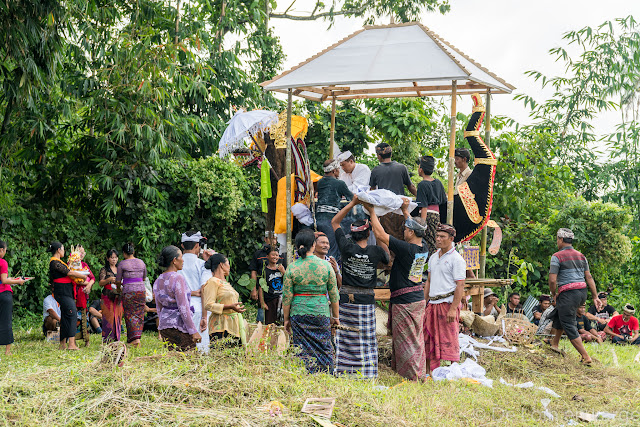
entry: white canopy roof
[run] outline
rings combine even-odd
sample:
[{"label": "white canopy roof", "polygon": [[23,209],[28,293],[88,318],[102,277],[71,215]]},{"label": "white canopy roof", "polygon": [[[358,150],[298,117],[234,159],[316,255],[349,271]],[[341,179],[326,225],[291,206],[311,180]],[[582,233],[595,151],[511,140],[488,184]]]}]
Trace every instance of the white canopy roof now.
[{"label": "white canopy roof", "polygon": [[448,95],[452,89],[452,81],[457,80],[457,94],[477,93],[491,87],[492,93],[511,93],[515,88],[477,63],[421,24],[415,22],[380,26],[367,26],[271,80],[261,83],[265,90],[285,92],[290,88],[294,90],[293,94],[310,100],[321,101],[333,98],[338,99],[387,98]]}]

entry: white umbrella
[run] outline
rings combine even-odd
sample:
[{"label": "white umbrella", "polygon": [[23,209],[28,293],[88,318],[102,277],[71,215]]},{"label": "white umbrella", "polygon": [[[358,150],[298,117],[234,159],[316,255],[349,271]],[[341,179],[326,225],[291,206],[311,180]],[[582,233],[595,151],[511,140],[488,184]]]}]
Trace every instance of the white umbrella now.
[{"label": "white umbrella", "polygon": [[265,110],[254,110],[247,112],[239,110],[231,119],[228,123],[228,127],[223,134],[219,144],[219,154],[221,158],[225,157],[236,149],[246,147],[245,138],[251,138],[260,132],[263,132],[269,129],[271,125],[277,123],[278,117],[277,113]]}]

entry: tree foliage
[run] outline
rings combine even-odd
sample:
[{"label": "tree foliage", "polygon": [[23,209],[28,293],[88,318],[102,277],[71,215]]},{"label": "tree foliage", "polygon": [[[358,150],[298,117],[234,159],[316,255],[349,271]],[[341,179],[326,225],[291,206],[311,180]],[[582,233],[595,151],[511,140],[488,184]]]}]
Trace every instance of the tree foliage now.
[{"label": "tree foliage", "polygon": [[402,22],[417,21],[423,12],[428,12],[438,11],[444,14],[450,10],[449,0],[381,0],[377,1],[355,0],[332,1],[329,5],[322,1],[317,0],[311,13],[302,14],[293,12],[296,0],[291,0],[283,4],[285,8],[283,12],[276,11],[278,6],[275,1],[271,1],[271,6],[274,10],[270,13],[270,17],[297,20],[316,20],[321,19],[328,20],[332,25],[336,16],[342,16],[354,18],[365,18],[365,24],[372,24],[381,16],[392,16]]}]

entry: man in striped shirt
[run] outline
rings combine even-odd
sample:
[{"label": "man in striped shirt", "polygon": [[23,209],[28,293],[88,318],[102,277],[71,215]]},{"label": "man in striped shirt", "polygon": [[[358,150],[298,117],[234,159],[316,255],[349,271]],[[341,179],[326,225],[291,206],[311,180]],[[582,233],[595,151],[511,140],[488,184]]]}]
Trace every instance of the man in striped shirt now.
[{"label": "man in striped shirt", "polygon": [[576,326],[575,318],[577,309],[584,304],[587,298],[587,285],[591,292],[594,304],[598,309],[601,305],[594,280],[589,270],[589,265],[585,256],[573,248],[572,243],[575,235],[570,229],[562,228],[557,231],[557,246],[559,250],[551,257],[549,275],[549,285],[552,299],[555,305],[555,310],[551,313],[553,338],[551,342],[551,349],[555,352],[565,355],[563,351],[558,348],[559,342],[563,332],[567,335],[573,346],[581,355],[583,364],[589,365],[593,362],[584,347]]}]

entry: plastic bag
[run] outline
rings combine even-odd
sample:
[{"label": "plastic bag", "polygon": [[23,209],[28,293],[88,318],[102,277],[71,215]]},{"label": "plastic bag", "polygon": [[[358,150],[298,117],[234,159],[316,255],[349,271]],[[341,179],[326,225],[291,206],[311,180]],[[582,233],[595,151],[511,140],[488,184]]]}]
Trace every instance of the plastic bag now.
[{"label": "plastic bag", "polygon": [[144,279],[145,293],[145,301],[150,303],[153,299],[153,293],[149,278],[148,277]]}]

